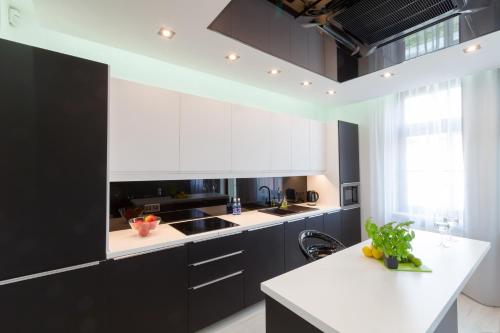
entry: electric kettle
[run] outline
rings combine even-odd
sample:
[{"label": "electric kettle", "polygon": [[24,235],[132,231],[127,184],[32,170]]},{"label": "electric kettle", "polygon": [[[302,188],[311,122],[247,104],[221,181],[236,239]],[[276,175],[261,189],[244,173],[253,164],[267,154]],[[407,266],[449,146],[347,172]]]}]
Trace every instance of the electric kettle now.
[{"label": "electric kettle", "polygon": [[311,204],[311,205],[315,205],[318,200],[319,200],[319,196],[318,192],[314,191],[307,191],[307,197],[306,195],[307,202]]}]

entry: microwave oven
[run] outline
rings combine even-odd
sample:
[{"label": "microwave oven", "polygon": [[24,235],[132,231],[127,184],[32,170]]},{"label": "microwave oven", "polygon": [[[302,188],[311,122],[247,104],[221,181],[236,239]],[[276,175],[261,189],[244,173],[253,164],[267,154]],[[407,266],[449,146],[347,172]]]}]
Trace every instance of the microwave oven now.
[{"label": "microwave oven", "polygon": [[347,209],[356,208],[360,207],[360,182],[355,182],[353,183],[345,183],[341,184],[341,205],[342,209]]}]

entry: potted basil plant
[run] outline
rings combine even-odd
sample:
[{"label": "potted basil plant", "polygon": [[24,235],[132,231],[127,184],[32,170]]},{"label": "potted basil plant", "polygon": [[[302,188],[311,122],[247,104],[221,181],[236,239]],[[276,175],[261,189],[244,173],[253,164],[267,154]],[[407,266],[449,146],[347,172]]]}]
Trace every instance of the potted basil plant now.
[{"label": "potted basil plant", "polygon": [[411,254],[411,242],[415,237],[414,231],[410,229],[410,225],[414,223],[410,221],[399,223],[395,222],[391,222],[379,227],[369,219],[365,225],[368,235],[372,240],[372,245],[384,251],[384,264],[390,269],[398,269],[399,262],[408,260]]}]

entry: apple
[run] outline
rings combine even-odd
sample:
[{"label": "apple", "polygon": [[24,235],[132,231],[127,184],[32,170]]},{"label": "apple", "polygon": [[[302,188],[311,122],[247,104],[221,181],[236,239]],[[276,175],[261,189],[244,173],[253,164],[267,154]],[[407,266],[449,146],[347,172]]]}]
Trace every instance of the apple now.
[{"label": "apple", "polygon": [[145,221],[148,222],[153,222],[157,220],[158,218],[156,216],[152,215],[148,215],[147,217],[146,215]]},{"label": "apple", "polygon": [[150,227],[149,223],[141,223],[139,229],[139,235],[142,237],[144,237],[148,235],[150,230]]}]

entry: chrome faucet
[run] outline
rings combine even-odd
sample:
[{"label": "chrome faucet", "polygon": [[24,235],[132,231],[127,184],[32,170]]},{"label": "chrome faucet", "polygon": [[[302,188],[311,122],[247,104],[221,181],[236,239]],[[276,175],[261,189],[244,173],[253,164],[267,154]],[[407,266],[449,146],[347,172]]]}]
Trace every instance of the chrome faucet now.
[{"label": "chrome faucet", "polygon": [[271,192],[269,187],[267,186],[262,186],[259,188],[259,192],[260,191],[264,189],[266,189],[268,193],[268,198],[266,202],[266,204],[271,205]]}]

